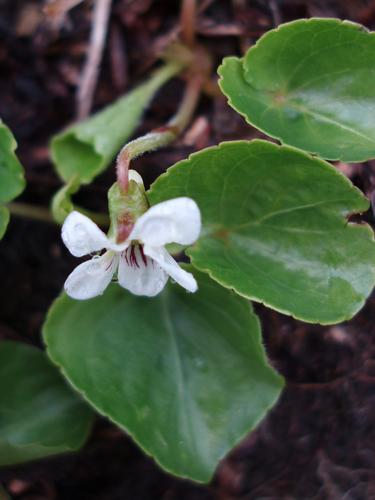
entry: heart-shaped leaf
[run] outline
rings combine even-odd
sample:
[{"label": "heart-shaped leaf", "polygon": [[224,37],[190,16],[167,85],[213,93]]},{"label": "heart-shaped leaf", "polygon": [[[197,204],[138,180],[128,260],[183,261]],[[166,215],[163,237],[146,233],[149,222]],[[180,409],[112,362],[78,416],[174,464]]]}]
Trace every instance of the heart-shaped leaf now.
[{"label": "heart-shaped leaf", "polygon": [[[137,87],[129,93],[104,109],[86,120],[71,127],[54,137],[51,142],[51,153],[53,161],[60,176],[67,183],[74,178],[74,183],[88,184],[108,166],[138,125],[142,114],[154,95],[164,83],[181,70],[181,66],[171,63],[157,70],[149,80]],[[68,191],[65,196],[71,196]]]},{"label": "heart-shaped leaf", "polygon": [[5,232],[9,219],[9,210],[1,205],[6,204],[21,193],[24,188],[25,184],[23,169],[15,154],[15,150],[17,145],[15,140],[12,134],[5,124],[0,120],[0,240]]},{"label": "heart-shaped leaf", "polygon": [[282,388],[282,380],[267,363],[261,340],[259,323],[248,302],[220,286],[206,276],[195,272],[199,285],[198,293],[189,294],[177,285],[169,284],[162,294],[152,299],[131,295],[117,285],[110,286],[103,296],[84,302],[75,301],[64,295],[57,300],[50,311],[44,330],[44,336],[50,357],[59,365],[72,384],[101,412],[127,431],[159,464],[172,473],[199,481],[209,481],[218,461],[249,431],[257,424],[275,402]]},{"label": "heart-shaped leaf", "polygon": [[0,466],[9,465],[56,454],[76,450],[82,446],[86,439],[91,426],[93,413],[90,409],[66,384],[57,370],[42,351],[24,344],[8,341],[0,341]]},{"label": "heart-shaped leaf", "polygon": [[287,144],[318,154],[323,158],[353,162],[363,161],[375,157],[375,94],[374,77],[375,55],[375,35],[366,31],[361,25],[335,19],[303,19],[282,25],[264,35],[246,54],[242,60],[235,57],[225,58],[219,70],[221,88],[232,107],[245,117],[247,122]]},{"label": "heart-shaped leaf", "polygon": [[348,224],[346,215],[366,211],[369,201],[344,176],[328,163],[286,146],[281,147],[266,141],[257,140],[252,142],[242,141],[225,143],[199,152],[172,167],[154,183],[149,194],[151,205],[178,196],[191,196],[198,204],[203,216],[203,230],[199,242],[187,252],[198,269],[206,271],[221,284],[250,299],[262,302],[275,309],[309,322],[334,323],[350,318],[362,307],[375,282],[375,244],[372,230],[366,225]]}]

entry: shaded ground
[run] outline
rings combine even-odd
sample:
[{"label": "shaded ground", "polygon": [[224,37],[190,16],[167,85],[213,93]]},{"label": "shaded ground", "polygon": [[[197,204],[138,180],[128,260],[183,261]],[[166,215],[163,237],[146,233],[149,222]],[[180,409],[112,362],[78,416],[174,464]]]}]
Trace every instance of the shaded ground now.
[{"label": "shaded ground", "polygon": [[[0,481],[14,499],[33,500],[186,500],[274,500],[278,499],[317,500],[374,500],[375,495],[375,302],[374,297],[351,322],[332,327],[306,325],[259,306],[267,349],[274,366],[287,378],[287,386],[278,404],[257,430],[222,463],[212,486],[205,487],[172,478],[163,472],[118,430],[106,422],[99,419],[88,445],[79,453],[1,470]],[[60,184],[48,160],[47,143],[49,136],[73,119],[75,109],[74,92],[86,47],[90,26],[90,10],[84,4],[71,12],[70,21],[57,33],[38,28],[30,13],[39,2],[0,0],[0,115],[16,134],[21,159],[27,170],[28,187],[22,200],[46,206]],[[66,276],[75,263],[60,243],[59,230],[56,226],[13,218],[6,236],[0,246],[0,337],[40,344],[40,328],[49,305],[59,292]],[[206,10],[196,25],[202,42],[213,52],[216,64],[226,55],[238,53],[279,22],[316,15],[340,17],[362,22],[371,28],[375,28],[375,1],[278,1],[215,0]],[[154,61],[153,47],[178,24],[178,1],[116,0],[114,4],[106,53],[95,101],[95,108],[101,107],[143,78]],[[136,167],[150,181],[168,166],[196,149],[228,139],[255,137],[255,133],[229,108],[222,97],[213,98],[202,97],[197,115],[206,131],[193,141],[187,141],[188,134],[171,147],[137,160]],[[182,87],[181,81],[173,81],[162,90],[148,111],[139,133],[164,123],[175,110]],[[105,210],[105,194],[115,175],[110,169],[80,194],[80,202],[90,208]],[[375,162],[364,166],[342,167],[365,193],[371,196],[375,183]],[[373,216],[369,212],[366,219],[373,225]]]}]

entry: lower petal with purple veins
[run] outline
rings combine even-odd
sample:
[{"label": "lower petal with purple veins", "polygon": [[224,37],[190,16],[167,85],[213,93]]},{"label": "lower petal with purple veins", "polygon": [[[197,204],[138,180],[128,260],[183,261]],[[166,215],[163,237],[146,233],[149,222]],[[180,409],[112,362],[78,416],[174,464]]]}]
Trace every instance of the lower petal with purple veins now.
[{"label": "lower petal with purple veins", "polygon": [[133,245],[121,253],[118,274],[118,281],[121,286],[136,295],[152,297],[160,293],[163,289],[168,279],[168,275],[164,271],[158,264],[144,254],[143,249],[140,245]]}]

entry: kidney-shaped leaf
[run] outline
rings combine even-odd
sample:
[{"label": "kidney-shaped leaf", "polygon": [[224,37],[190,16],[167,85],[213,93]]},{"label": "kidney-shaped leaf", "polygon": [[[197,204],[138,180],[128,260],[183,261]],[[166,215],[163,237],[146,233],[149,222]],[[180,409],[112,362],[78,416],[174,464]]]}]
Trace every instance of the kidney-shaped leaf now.
[{"label": "kidney-shaped leaf", "polygon": [[84,302],[75,301],[64,295],[57,300],[50,311],[44,330],[44,336],[50,357],[59,365],[72,384],[101,412],[127,431],[159,464],[172,473],[199,481],[208,481],[213,473],[218,461],[249,431],[255,426],[277,399],[283,382],[268,364],[261,342],[259,323],[248,302],[220,286],[206,276],[198,274],[199,292],[190,295],[179,286],[170,284],[160,295],[152,299],[134,296],[113,284],[103,296]]},{"label": "kidney-shaped leaf", "polygon": [[242,60],[235,57],[225,58],[219,70],[221,89],[228,98],[230,105],[246,118],[248,122],[271,136],[279,139],[283,142],[320,155],[324,158],[355,162],[375,158],[375,93],[374,78],[375,56],[375,35],[367,31],[360,25],[335,19],[310,19],[296,21],[282,25],[264,35],[246,54]]},{"label": "kidney-shaped leaf", "polygon": [[24,188],[25,183],[23,169],[15,154],[15,150],[17,145],[15,139],[10,131],[0,119],[0,239],[4,235],[9,219],[9,210],[1,205],[6,204],[21,193]]},{"label": "kidney-shaped leaf", "polygon": [[90,409],[67,385],[57,370],[42,351],[24,344],[8,341],[0,341],[0,466],[9,465],[57,454],[76,450],[82,446],[86,439],[90,429],[93,415]]},{"label": "kidney-shaped leaf", "polygon": [[372,231],[368,226],[347,223],[346,214],[366,211],[369,202],[345,177],[329,164],[287,146],[281,147],[265,141],[255,140],[224,143],[216,147],[206,149],[173,166],[153,184],[148,197],[152,204],[174,197],[188,196],[196,200],[202,213],[203,229],[199,242],[188,251],[194,265],[201,270],[207,271],[214,279],[244,296],[309,322],[334,323],[352,317],[361,307],[375,283],[375,244]]}]

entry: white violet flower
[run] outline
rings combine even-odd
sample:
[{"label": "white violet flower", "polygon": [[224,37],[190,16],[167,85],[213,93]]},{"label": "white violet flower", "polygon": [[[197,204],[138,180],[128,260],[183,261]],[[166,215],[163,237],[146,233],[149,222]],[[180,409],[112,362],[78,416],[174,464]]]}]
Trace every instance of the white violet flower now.
[{"label": "white violet flower", "polygon": [[106,249],[105,253],[100,256],[96,255],[90,260],[78,265],[68,277],[64,286],[65,290],[70,297],[80,300],[88,299],[103,293],[117,271],[119,284],[136,295],[155,296],[163,290],[169,276],[188,291],[193,292],[197,291],[197,284],[192,274],[182,269],[163,246],[173,242],[183,245],[190,245],[198,239],[201,228],[201,220],[199,208],[191,198],[181,197],[160,203],[150,208],[137,219],[128,237],[123,243],[117,243],[108,237],[94,222],[84,215],[76,211],[69,214],[62,227],[62,240],[72,255],[79,257]]}]

